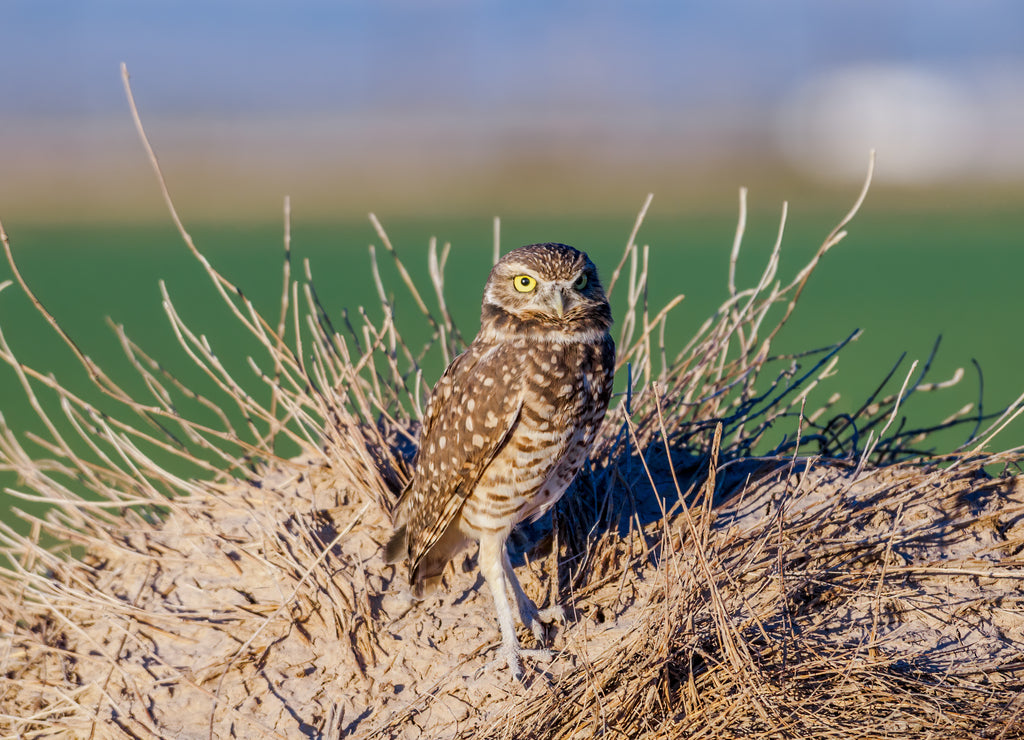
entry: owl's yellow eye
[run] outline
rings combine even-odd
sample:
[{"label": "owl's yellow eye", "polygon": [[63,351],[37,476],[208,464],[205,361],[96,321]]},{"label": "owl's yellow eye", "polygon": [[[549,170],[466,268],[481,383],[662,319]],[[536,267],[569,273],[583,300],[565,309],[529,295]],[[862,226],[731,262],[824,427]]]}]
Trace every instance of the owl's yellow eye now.
[{"label": "owl's yellow eye", "polygon": [[514,277],[513,283],[516,290],[521,293],[527,293],[533,291],[535,288],[537,283],[536,279],[528,275],[519,275]]},{"label": "owl's yellow eye", "polygon": [[583,290],[587,286],[588,282],[587,274],[583,273],[576,280],[573,285],[574,288],[578,290]]}]

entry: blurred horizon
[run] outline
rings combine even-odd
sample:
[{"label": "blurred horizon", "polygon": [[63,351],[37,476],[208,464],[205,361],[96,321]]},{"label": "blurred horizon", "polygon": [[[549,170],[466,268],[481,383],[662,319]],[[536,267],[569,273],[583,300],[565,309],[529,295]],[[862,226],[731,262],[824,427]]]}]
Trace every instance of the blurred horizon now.
[{"label": "blurred horizon", "polygon": [[126,62],[142,117],[183,217],[201,220],[279,218],[283,197],[290,194],[296,215],[317,220],[360,217],[371,210],[396,216],[432,214],[485,215],[635,212],[648,191],[662,208],[734,211],[738,186],[751,186],[752,202],[776,209],[780,200],[849,204],[864,176],[869,148],[878,149],[877,205],[939,207],[964,202],[1013,207],[1024,194],[1024,5],[1009,0],[884,2],[792,0],[685,5],[676,3],[488,3],[457,0],[273,4],[265,2],[88,3],[9,1],[0,10],[8,72],[0,76],[0,216],[8,222],[149,221],[167,217],[124,101],[118,65]]}]

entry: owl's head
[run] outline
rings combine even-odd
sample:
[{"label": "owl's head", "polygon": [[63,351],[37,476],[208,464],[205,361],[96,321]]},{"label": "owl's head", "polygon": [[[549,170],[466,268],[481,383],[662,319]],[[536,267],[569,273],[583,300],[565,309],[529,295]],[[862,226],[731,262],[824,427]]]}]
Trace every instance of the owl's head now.
[{"label": "owl's head", "polygon": [[607,330],[611,323],[610,308],[595,266],[585,253],[564,244],[548,243],[526,246],[513,250],[500,259],[491,271],[484,294],[483,307],[484,324],[493,319],[503,324],[503,315],[525,326],[542,328],[556,326],[564,330],[579,331]]}]

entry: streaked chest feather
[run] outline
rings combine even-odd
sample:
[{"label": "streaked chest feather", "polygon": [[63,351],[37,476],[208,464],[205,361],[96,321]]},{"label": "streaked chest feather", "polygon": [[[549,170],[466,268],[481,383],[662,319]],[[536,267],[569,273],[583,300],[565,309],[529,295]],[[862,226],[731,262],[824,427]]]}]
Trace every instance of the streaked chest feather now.
[{"label": "streaked chest feather", "polygon": [[[611,389],[612,373],[608,352],[599,344],[589,343],[576,345],[555,344],[536,348],[524,362],[521,370],[524,383],[522,411],[517,426],[504,450],[497,456],[472,495],[466,513],[471,521],[486,507],[473,505],[491,503],[491,515],[505,516],[517,513],[515,520],[538,516],[557,501],[585,461],[604,415]],[[497,510],[492,509],[495,502],[500,504]]]}]

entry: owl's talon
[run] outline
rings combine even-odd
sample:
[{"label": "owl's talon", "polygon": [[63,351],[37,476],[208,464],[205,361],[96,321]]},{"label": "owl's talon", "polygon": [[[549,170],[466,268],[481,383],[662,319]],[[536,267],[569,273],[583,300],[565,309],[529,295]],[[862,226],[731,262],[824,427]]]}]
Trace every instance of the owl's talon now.
[{"label": "owl's talon", "polygon": [[483,664],[474,675],[474,680],[478,680],[487,672],[507,668],[513,679],[522,682],[522,664],[518,657],[518,653],[508,653],[503,649],[499,649],[497,656]]},{"label": "owl's talon", "polygon": [[529,624],[532,633],[537,642],[542,645],[546,643],[546,635],[544,623],[539,619],[533,619]]},{"label": "owl's talon", "polygon": [[520,621],[525,627],[529,628],[538,642],[544,644],[544,627],[538,611],[533,602],[524,596],[518,604]]},{"label": "owl's talon", "polygon": [[520,655],[521,651],[516,649],[509,650],[506,645],[499,652],[498,660],[505,662],[511,675],[514,680],[521,682],[523,676],[522,663],[520,659]]},{"label": "owl's talon", "polygon": [[524,625],[529,627],[538,643],[542,645],[547,643],[548,630],[553,623],[565,624],[565,609],[559,605],[539,610],[530,602],[528,607],[532,607],[532,611],[525,614],[521,613],[521,617]]}]

